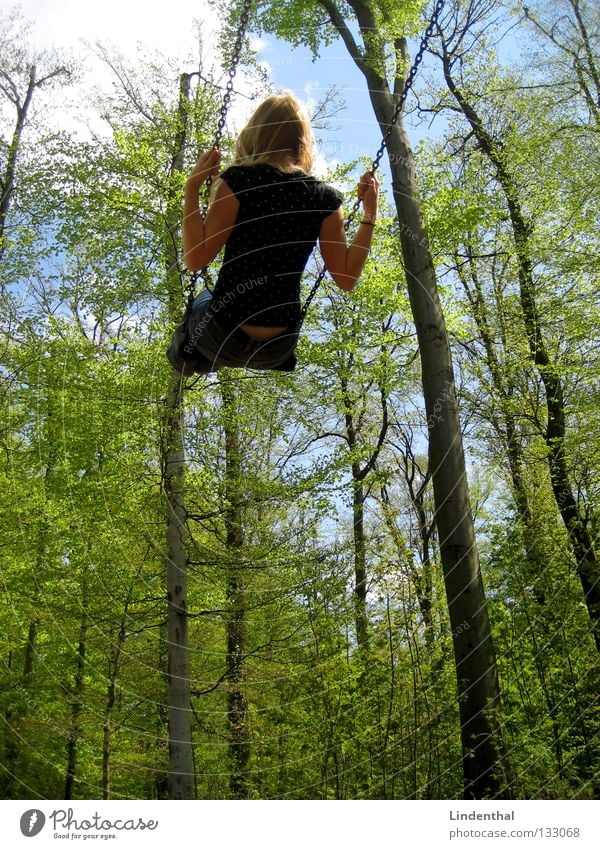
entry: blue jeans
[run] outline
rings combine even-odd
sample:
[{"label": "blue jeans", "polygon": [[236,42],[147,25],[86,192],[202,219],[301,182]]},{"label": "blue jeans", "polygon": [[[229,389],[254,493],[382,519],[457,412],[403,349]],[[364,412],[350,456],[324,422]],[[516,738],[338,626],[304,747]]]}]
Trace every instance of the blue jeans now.
[{"label": "blue jeans", "polygon": [[195,373],[205,374],[226,367],[232,367],[262,370],[273,370],[292,371],[296,362],[294,354],[298,339],[298,331],[289,330],[271,340],[253,340],[238,328],[232,331],[225,330],[213,315],[207,315],[213,295],[205,288],[194,300],[191,315],[188,322],[189,340],[186,351],[194,357],[192,361],[181,356],[185,342],[184,326],[180,326],[173,335],[167,354],[170,363],[177,372],[185,376],[189,376]]}]

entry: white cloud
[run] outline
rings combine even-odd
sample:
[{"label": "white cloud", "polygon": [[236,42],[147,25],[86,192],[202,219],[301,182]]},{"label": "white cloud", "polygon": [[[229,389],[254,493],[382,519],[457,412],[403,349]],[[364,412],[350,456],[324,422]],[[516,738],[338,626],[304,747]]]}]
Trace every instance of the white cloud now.
[{"label": "white cloud", "polygon": [[[207,73],[219,73],[219,56],[216,50],[218,32],[221,22],[208,0],[172,0],[167,6],[147,0],[105,0],[89,3],[84,0],[21,0],[20,5],[24,18],[34,24],[30,39],[37,49],[53,47],[68,49],[85,62],[85,69],[79,90],[89,93],[91,89],[109,91],[114,80],[112,72],[93,52],[94,45],[101,42],[110,52],[120,54],[126,59],[137,60],[140,47],[150,52],[157,51],[165,57],[178,62],[182,71],[196,69],[199,53],[198,30],[200,28],[202,56]],[[61,128],[86,132],[83,127],[90,126],[100,132],[100,125],[87,95],[76,95],[76,107],[70,107],[63,97],[74,99],[58,89],[46,107],[54,113]],[[239,67],[234,90],[240,94],[232,102],[228,124],[231,131],[241,129],[254,105],[251,100],[259,88],[255,74],[247,74]],[[251,46],[257,52],[264,50],[268,43],[265,39],[251,37]]]},{"label": "white cloud", "polygon": [[335,170],[341,164],[340,160],[334,158],[332,159],[326,158],[320,148],[316,147],[314,153],[314,158],[312,172],[315,176],[321,179],[327,178],[328,174]]},{"label": "white cloud", "polygon": [[147,0],[105,0],[90,3],[79,0],[21,0],[21,7],[26,18],[34,22],[34,39],[39,46],[55,45],[74,48],[80,38],[92,42],[99,40],[110,42],[126,53],[132,52],[138,42],[170,55],[182,55],[193,49],[195,44],[194,19],[200,20],[205,37],[214,39],[219,23],[217,15],[211,8],[208,0],[174,0],[166,6],[162,3],[154,3]]},{"label": "white cloud", "polygon": [[306,81],[302,89],[302,90],[307,99],[312,99],[314,91],[320,90],[320,84],[318,80],[310,80]]},{"label": "white cloud", "polygon": [[249,40],[249,45],[251,50],[259,54],[269,47],[269,42],[265,39],[258,36],[252,36]]}]

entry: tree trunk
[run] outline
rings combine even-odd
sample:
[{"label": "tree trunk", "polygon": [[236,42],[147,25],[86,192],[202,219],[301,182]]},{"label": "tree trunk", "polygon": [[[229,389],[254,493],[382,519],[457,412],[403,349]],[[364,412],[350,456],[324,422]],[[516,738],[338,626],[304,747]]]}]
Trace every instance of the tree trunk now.
[{"label": "tree trunk", "polygon": [[0,203],[0,261],[5,251],[5,240],[6,222],[15,187],[16,165],[23,130],[36,85],[36,66],[32,65],[29,71],[29,81],[26,93],[22,103],[17,100],[15,104],[17,109],[17,117],[15,127],[7,155],[5,171],[2,177]]},{"label": "tree trunk", "polygon": [[[356,453],[359,443],[354,404],[348,381],[343,374],[340,379],[344,412],[346,439],[351,458],[351,476],[353,515],[353,543],[355,576],[354,591],[355,626],[358,647],[362,650],[369,650],[369,626],[367,606],[367,578],[366,541],[364,525],[364,508],[366,497],[365,480],[374,467],[384,442],[388,427],[387,396],[382,388],[381,392],[382,408],[382,421],[377,442],[368,460],[362,467],[356,458]],[[352,357],[348,368],[352,369]]]},{"label": "tree trunk", "polygon": [[167,507],[166,557],[167,563],[167,635],[169,650],[168,666],[169,744],[169,760],[170,794],[172,799],[195,799],[195,787],[192,752],[187,597],[187,555],[183,482],[185,458],[183,437],[184,431],[183,401],[178,378],[174,378],[167,399],[167,408],[170,412],[165,435],[165,463],[163,483]]},{"label": "tree trunk", "polygon": [[127,596],[120,624],[119,632],[110,659],[103,731],[102,785],[103,799],[110,800],[110,761],[111,751],[112,717],[117,691],[116,682],[119,671],[121,657],[125,639],[125,630],[132,590],[130,589]]},{"label": "tree trunk", "polygon": [[[495,656],[472,519],[451,355],[419,198],[413,157],[403,124],[400,120],[391,136],[388,149],[396,207],[400,223],[402,248],[412,313],[415,321],[421,358],[423,391],[429,434],[429,467],[432,477],[437,528],[456,666],[461,724],[465,796],[469,798],[497,797],[503,794],[506,781],[504,770],[504,746],[497,716],[499,693]],[[379,88],[371,88],[371,98],[382,132],[386,128],[393,109],[393,96]]]},{"label": "tree trunk", "polygon": [[86,643],[88,622],[88,615],[87,610],[88,600],[87,576],[84,573],[82,593],[82,616],[80,625],[76,668],[73,689],[71,693],[71,718],[67,750],[67,764],[64,795],[65,800],[73,799],[76,774],[78,744],[81,735],[80,718],[83,703],[85,664]]},{"label": "tree trunk", "polygon": [[[192,746],[187,595],[187,554],[186,513],[184,493],[185,454],[184,447],[185,422],[182,385],[180,377],[173,373],[170,377],[166,400],[165,427],[163,450],[164,463],[163,484],[166,502],[166,558],[168,667],[169,779],[171,799],[195,799],[195,781]],[[182,309],[181,285],[178,269],[178,252],[176,247],[180,230],[180,204],[175,191],[167,204],[167,233],[165,241],[165,265],[172,320],[176,322]],[[184,73],[180,78],[178,125],[174,140],[172,166],[173,175],[183,171],[190,87],[190,76]]]},{"label": "tree trunk", "polygon": [[358,464],[352,463],[353,521],[354,557],[355,567],[355,583],[354,588],[355,616],[357,643],[360,649],[367,650],[369,641],[368,632],[366,551],[364,524],[364,510],[365,496],[363,483],[358,476]]},{"label": "tree trunk", "polygon": [[233,799],[249,799],[248,768],[250,753],[249,731],[247,721],[248,705],[244,690],[245,618],[244,565],[241,557],[244,535],[240,495],[241,479],[242,474],[237,409],[234,387],[225,380],[221,384],[226,465],[225,474],[226,520],[227,570],[227,605],[228,609],[226,666],[228,687],[227,712],[229,731],[230,791]]},{"label": "tree trunk", "polygon": [[[8,798],[17,775],[22,738],[19,726],[21,721],[27,714],[35,661],[40,620],[36,618],[30,622],[25,653],[22,680],[23,695],[26,701],[15,710],[6,712],[4,718],[6,729],[5,757],[6,775],[5,783],[1,790],[3,798]],[[48,453],[43,482],[44,499],[37,538],[37,552],[33,568],[35,579],[35,591],[32,599],[34,607],[40,606],[43,598],[45,577],[50,566],[48,562],[48,544],[52,525],[50,517],[50,493],[53,489],[55,469],[58,450],[56,443],[52,440],[50,424],[56,413],[50,394],[47,399],[48,405],[45,424],[45,436],[48,446]]]},{"label": "tree trunk", "polygon": [[396,446],[400,450],[402,471],[412,506],[416,517],[421,550],[420,555],[421,566],[420,571],[415,563],[409,546],[406,542],[397,521],[397,512],[392,506],[388,489],[385,484],[380,487],[382,513],[391,538],[397,552],[399,562],[406,565],[414,587],[420,612],[423,620],[426,645],[432,647],[434,636],[432,608],[433,602],[433,588],[431,548],[431,541],[435,528],[435,522],[426,514],[425,497],[430,477],[428,473],[420,469],[413,453],[412,439],[403,431],[401,435],[403,445],[402,449]]},{"label": "tree trunk", "polygon": [[[485,351],[487,364],[495,392],[493,401],[498,417],[496,428],[504,442],[515,504],[519,523],[522,529],[525,553],[529,567],[529,575],[537,602],[543,607],[546,598],[547,560],[541,548],[538,529],[533,519],[524,477],[524,464],[512,399],[515,388],[511,385],[510,371],[502,365],[497,353],[491,326],[472,245],[467,243],[466,248],[469,275],[464,265],[456,256],[456,272],[470,303],[473,316]],[[502,310],[501,300],[497,309]]]},{"label": "tree trunk", "polygon": [[[20,729],[21,721],[28,711],[26,705],[11,710],[7,710],[4,715],[5,739],[4,766],[5,777],[2,789],[2,798],[9,798],[14,783],[17,777],[19,757],[22,739]],[[29,625],[21,686],[25,700],[29,694],[33,670],[39,622],[36,618]],[[11,664],[9,659],[9,671]]]},{"label": "tree trunk", "polygon": [[[154,788],[154,798],[161,800],[166,800],[170,798],[170,792],[168,740],[168,732],[166,740],[164,732],[169,726],[169,711],[168,698],[157,700],[156,709],[156,724],[155,739],[149,738],[146,743],[146,750],[154,754],[157,748],[164,754],[164,759],[159,760],[160,766],[155,769],[153,782]],[[158,636],[158,656],[156,665],[160,675],[164,680],[168,681],[169,650],[167,634],[167,623],[166,619],[160,624]]]},{"label": "tree trunk", "polygon": [[37,78],[37,68],[34,62],[29,66],[27,88],[23,97],[19,94],[16,82],[8,75],[13,69],[8,72],[3,72],[3,93],[16,109],[16,120],[11,141],[7,149],[4,173],[0,177],[0,262],[6,249],[6,225],[15,189],[18,156],[20,152],[22,136],[34,93],[36,88],[40,88],[49,80],[60,75],[69,75],[68,71],[62,67],[56,68],[41,78]]}]

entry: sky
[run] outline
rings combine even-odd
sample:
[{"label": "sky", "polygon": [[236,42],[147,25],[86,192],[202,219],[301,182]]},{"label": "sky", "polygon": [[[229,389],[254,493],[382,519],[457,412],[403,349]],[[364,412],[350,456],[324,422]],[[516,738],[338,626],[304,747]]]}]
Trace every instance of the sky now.
[{"label": "sky", "polygon": [[[85,50],[84,42],[92,44],[98,41],[116,48],[124,55],[134,57],[138,43],[181,61],[181,70],[191,67],[183,60],[187,57],[196,57],[198,52],[195,22],[200,23],[204,45],[204,54],[210,66],[218,55],[210,49],[215,45],[219,22],[209,0],[169,0],[168,4],[146,0],[20,0],[19,7],[34,26],[33,37],[39,47],[54,45],[69,48],[80,56]],[[324,49],[315,63],[306,48],[294,48],[270,35],[257,36],[250,32],[251,42],[274,87],[290,89],[310,106],[321,99],[331,85],[335,85],[345,103],[345,109],[330,120],[330,129],[317,132],[317,153],[314,171],[322,177],[328,167],[364,156],[372,159],[380,145],[381,135],[373,114],[364,79],[339,41]],[[241,129],[253,106],[251,99],[255,86],[252,79],[239,69],[234,88],[241,94],[233,100],[227,127],[233,133]],[[85,83],[108,87],[110,83],[110,72],[92,57],[89,49]],[[407,124],[413,147],[423,138],[441,134],[444,125],[441,120],[432,129],[424,123],[419,126],[409,117]],[[384,156],[381,171],[384,180],[389,174]],[[436,61],[426,56],[424,66]],[[514,47],[513,41],[507,41],[506,49]],[[66,114],[63,120],[67,126],[69,118]]]},{"label": "sky", "polygon": [[[103,0],[97,4],[77,0],[22,0],[19,4],[27,20],[33,22],[32,38],[38,47],[56,46],[70,49],[79,55],[86,50],[85,43],[93,44],[98,41],[114,46],[125,55],[135,56],[137,44],[156,49],[168,56],[183,59],[197,54],[194,20],[200,22],[207,56],[211,56],[210,46],[214,44],[219,21],[207,0],[171,0],[167,6],[146,0]],[[347,108],[331,120],[330,130],[316,133],[319,144],[315,172],[322,172],[326,166],[363,156],[373,156],[379,146],[380,134],[373,115],[362,75],[357,71],[341,43],[324,49],[322,56],[314,63],[309,51],[303,48],[292,49],[286,44],[269,35],[258,38],[250,33],[252,46],[256,50],[273,86],[293,90],[305,103],[319,102],[332,83],[337,86]],[[234,87],[242,93],[233,103],[228,126],[233,131],[240,129],[253,106],[248,96],[253,90],[252,81],[239,72]],[[88,54],[87,82],[109,86],[109,74]]]},{"label": "sky", "polygon": [[52,44],[66,46],[76,46],[79,39],[111,41],[126,52],[133,51],[137,42],[161,48],[170,54],[184,53],[193,46],[194,41],[191,24],[194,18],[202,19],[208,33],[217,29],[218,21],[207,0],[172,0],[167,4],[138,0],[100,0],[96,2],[83,2],[79,0],[21,0],[20,5],[26,17],[35,23],[35,34],[39,44]]}]

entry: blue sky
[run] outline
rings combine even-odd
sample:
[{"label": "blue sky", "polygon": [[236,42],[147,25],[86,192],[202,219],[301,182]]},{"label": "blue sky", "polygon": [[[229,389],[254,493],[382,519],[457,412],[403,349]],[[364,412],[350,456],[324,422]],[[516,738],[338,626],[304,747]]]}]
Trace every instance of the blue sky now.
[{"label": "blue sky", "polygon": [[[208,0],[173,0],[167,15],[162,5],[135,0],[103,0],[103,4],[89,4],[76,0],[21,0],[20,5],[24,14],[34,25],[32,36],[40,47],[56,46],[68,48],[80,55],[86,50],[84,42],[92,43],[97,40],[113,45],[126,55],[134,55],[138,44],[160,50],[165,56],[182,57],[197,51],[193,23],[194,19],[201,21],[206,55],[211,61],[214,57],[215,34],[220,24]],[[332,83],[337,86],[347,108],[331,120],[330,132],[318,132],[322,154],[327,161],[349,161],[365,155],[371,159],[377,151],[381,138],[371,107],[364,79],[340,42],[324,48],[315,63],[307,48],[291,49],[287,44],[270,35],[252,39],[254,46],[259,47],[259,59],[268,65],[272,86],[292,89],[301,99],[319,101]],[[250,106],[248,99],[240,96],[233,105],[230,128],[239,128]],[[92,71],[86,74],[86,83],[111,84],[106,70],[92,64]],[[239,74],[235,87],[248,94],[253,88]],[[411,130],[413,142],[424,133]]]},{"label": "blue sky", "polygon": [[[190,67],[190,58],[197,54],[197,38],[193,23],[196,18],[201,24],[207,65],[211,65],[216,56],[215,46],[219,20],[209,0],[172,0],[167,14],[162,5],[140,0],[103,0],[102,4],[90,4],[75,0],[20,0],[20,5],[26,17],[34,23],[33,36],[41,48],[52,45],[66,47],[80,55],[86,51],[83,41],[93,43],[98,40],[112,45],[125,55],[135,56],[138,45],[161,51],[167,57],[181,58],[182,67]],[[345,102],[345,109],[331,119],[331,130],[318,132],[321,153],[316,170],[323,169],[323,158],[327,163],[348,162],[362,155],[372,159],[382,139],[369,100],[365,81],[340,41],[323,48],[318,59],[313,62],[310,50],[300,47],[295,49],[271,35],[251,39],[268,71],[272,86],[292,89],[301,99],[319,101],[333,83]],[[235,131],[241,127],[252,105],[248,96],[254,89],[252,80],[239,73],[235,85],[243,93],[233,103],[228,129]],[[418,126],[409,116],[407,123],[413,148],[423,138],[439,135],[444,126],[440,120],[430,129],[424,122]],[[91,59],[88,52],[90,67],[85,76],[85,83],[109,87],[110,73]],[[518,52],[518,44],[512,37],[505,45],[505,56]],[[426,55],[423,66],[431,68],[437,61]],[[418,40],[410,45],[413,57],[418,46]],[[387,174],[386,157],[382,161],[382,173]]]},{"label": "blue sky", "polygon": [[347,161],[365,155],[372,159],[380,145],[381,137],[368,96],[365,80],[341,44],[334,44],[323,49],[319,58],[313,63],[310,51],[305,48],[290,49],[288,45],[270,37],[261,55],[270,64],[272,85],[293,90],[302,99],[310,98],[317,101],[324,97],[330,85],[335,85],[345,104],[345,109],[331,119],[331,128],[329,132],[322,131],[317,133],[323,154],[328,159]]},{"label": "blue sky", "polygon": [[[272,85],[278,88],[289,88],[304,100],[311,99],[317,102],[324,97],[330,85],[335,85],[344,104],[344,109],[330,119],[330,130],[317,132],[321,152],[327,161],[347,162],[363,156],[373,159],[381,142],[381,134],[372,109],[365,80],[340,41],[322,49],[318,58],[314,63],[309,49],[301,47],[292,49],[287,43],[281,41],[267,34],[264,38],[259,57],[267,64]],[[436,134],[442,126],[441,120],[430,131],[424,123],[418,127],[409,115],[407,119],[407,126],[413,147],[423,138]],[[422,65],[431,67],[436,60],[426,55]],[[388,174],[387,161],[384,156],[381,167],[382,173]],[[410,46],[413,57],[419,44],[415,43]]]}]

